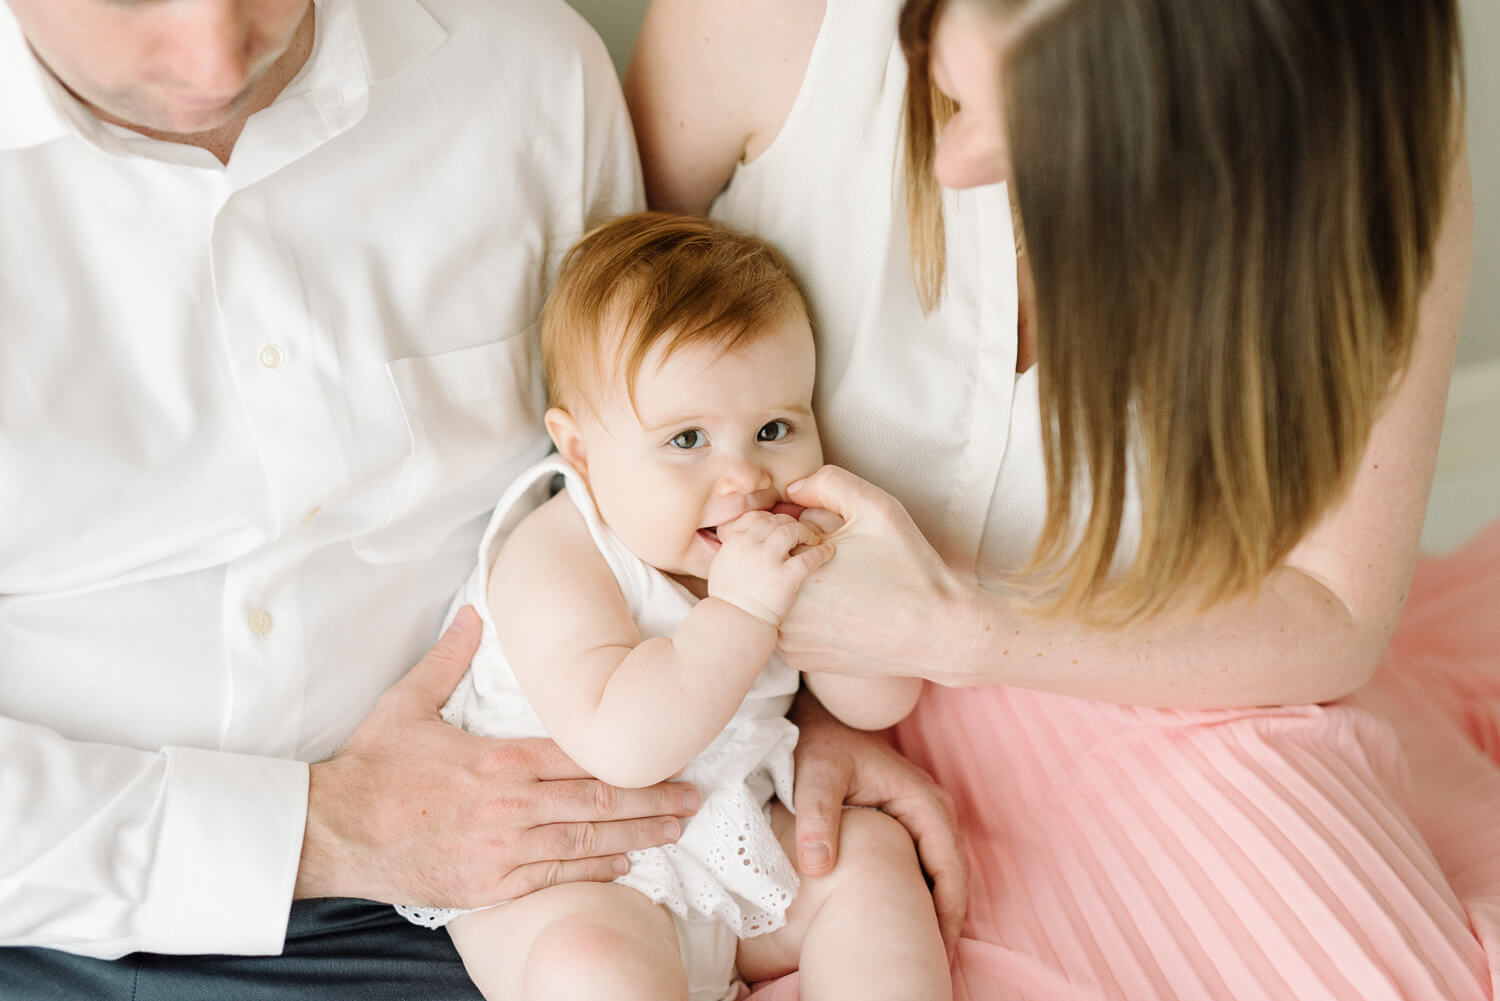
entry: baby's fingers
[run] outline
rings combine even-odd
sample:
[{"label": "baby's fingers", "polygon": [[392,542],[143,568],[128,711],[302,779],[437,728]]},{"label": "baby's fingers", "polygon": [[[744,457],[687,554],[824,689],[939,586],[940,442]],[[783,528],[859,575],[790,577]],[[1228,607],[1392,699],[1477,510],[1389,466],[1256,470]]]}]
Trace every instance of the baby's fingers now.
[{"label": "baby's fingers", "polygon": [[831,542],[822,542],[814,545],[804,545],[794,550],[787,562],[797,568],[804,577],[826,564],[833,556],[835,552],[835,545]]},{"label": "baby's fingers", "polygon": [[721,542],[734,538],[743,538],[752,542],[762,542],[776,525],[778,517],[763,511],[749,511],[726,523],[720,525],[717,530]]},{"label": "baby's fingers", "polygon": [[800,539],[802,527],[796,519],[784,514],[774,514],[763,511],[751,511],[720,527],[720,539],[739,537],[753,544],[780,547],[790,550]]},{"label": "baby's fingers", "polygon": [[797,526],[798,532],[797,545],[804,547],[814,547],[823,543],[825,535],[811,525],[798,521]]},{"label": "baby's fingers", "polygon": [[801,547],[816,546],[822,541],[820,536],[809,527],[786,515],[775,515],[764,540],[764,544],[778,553],[792,554]]}]

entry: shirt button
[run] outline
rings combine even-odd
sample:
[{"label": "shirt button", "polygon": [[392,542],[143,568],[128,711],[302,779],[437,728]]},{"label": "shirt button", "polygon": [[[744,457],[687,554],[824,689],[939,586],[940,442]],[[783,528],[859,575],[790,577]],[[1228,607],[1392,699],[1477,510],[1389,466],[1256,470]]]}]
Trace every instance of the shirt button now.
[{"label": "shirt button", "polygon": [[278,345],[268,343],[261,348],[258,355],[259,362],[266,370],[277,370],[284,364],[286,357],[284,349]]},{"label": "shirt button", "polygon": [[249,627],[257,635],[264,636],[271,630],[273,623],[272,616],[266,610],[260,609],[251,613],[248,620]]}]

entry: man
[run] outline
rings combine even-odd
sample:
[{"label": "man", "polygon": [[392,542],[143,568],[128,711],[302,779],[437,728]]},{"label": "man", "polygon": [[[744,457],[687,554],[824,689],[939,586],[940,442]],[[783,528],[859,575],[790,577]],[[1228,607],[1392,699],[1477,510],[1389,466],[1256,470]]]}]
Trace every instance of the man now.
[{"label": "man", "polygon": [[[468,907],[567,879],[612,879],[627,850],[672,839],[696,804],[687,786],[616,790],[587,778],[548,742],[488,742],[442,724],[436,714],[478,641],[470,614],[426,651],[490,506],[510,477],[545,451],[533,326],[559,254],[591,223],[640,206],[638,167],[615,79],[596,37],[556,0],[6,0],[0,27],[0,617],[0,945],[0,979],[0,997],[463,997],[467,982],[445,938],[404,923],[381,901]],[[838,806],[846,797],[897,811],[918,836],[952,924],[960,867],[935,793],[880,746],[829,725],[807,706],[799,804],[806,847],[836,845]]]}]

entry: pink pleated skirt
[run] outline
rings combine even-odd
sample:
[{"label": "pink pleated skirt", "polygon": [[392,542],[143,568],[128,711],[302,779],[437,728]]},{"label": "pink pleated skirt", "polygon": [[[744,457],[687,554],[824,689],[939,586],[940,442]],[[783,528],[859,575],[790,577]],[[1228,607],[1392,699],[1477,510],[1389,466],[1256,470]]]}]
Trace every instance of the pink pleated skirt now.
[{"label": "pink pleated skirt", "polygon": [[[1500,992],[1500,527],[1498,522],[1454,555],[1421,562],[1396,636],[1375,680],[1353,696],[1336,704],[1247,711],[1184,712],[1127,708],[1005,688],[953,690],[930,686],[915,713],[896,730],[897,744],[955,796],[972,871],[970,907],[953,970],[959,1001],[1490,1001]],[[794,976],[758,988],[753,1001],[796,1001]]]}]

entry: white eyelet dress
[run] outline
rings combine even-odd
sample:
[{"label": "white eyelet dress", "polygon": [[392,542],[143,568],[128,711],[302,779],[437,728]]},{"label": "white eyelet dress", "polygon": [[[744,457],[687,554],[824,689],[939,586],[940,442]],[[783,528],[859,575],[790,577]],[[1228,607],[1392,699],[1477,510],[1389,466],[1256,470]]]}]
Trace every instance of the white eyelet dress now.
[{"label": "white eyelet dress", "polygon": [[[725,942],[732,975],[733,939],[757,936],[781,928],[799,881],[794,868],[777,841],[769,823],[769,801],[773,794],[790,806],[796,726],[785,718],[799,684],[798,674],[775,656],[760,673],[730,724],[677,777],[698,787],[703,804],[675,844],[630,852],[631,871],[617,880],[669,909],[677,920],[691,979],[696,982],[686,943],[704,940],[703,923],[717,923],[733,936],[718,936],[721,953]],[[600,518],[585,484],[565,461],[552,455],[521,475],[500,500],[482,538],[475,567],[452,604],[447,621],[465,604],[473,605],[483,621],[483,634],[472,665],[442,710],[443,719],[470,732],[497,739],[548,736],[506,661],[488,610],[487,579],[496,554],[513,527],[548,498],[555,477],[560,476],[620,586],[643,638],[670,635],[697,600],[677,583],[630,552]],[[413,922],[437,929],[462,912],[452,909],[399,906],[397,911]],[[679,707],[663,705],[661,718],[668,722]]]}]

